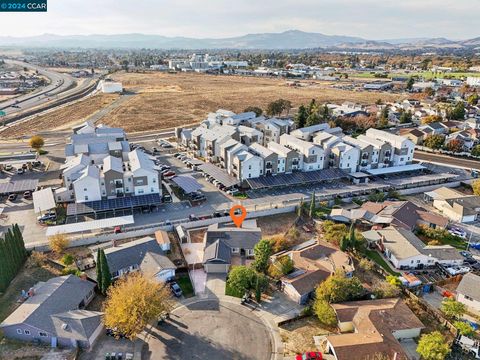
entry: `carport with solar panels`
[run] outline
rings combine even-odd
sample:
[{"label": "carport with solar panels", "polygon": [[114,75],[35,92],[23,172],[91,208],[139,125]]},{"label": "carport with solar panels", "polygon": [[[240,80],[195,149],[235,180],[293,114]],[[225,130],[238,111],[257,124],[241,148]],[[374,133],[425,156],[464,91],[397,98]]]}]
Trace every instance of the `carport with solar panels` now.
[{"label": "carport with solar panels", "polygon": [[20,180],[0,183],[0,194],[3,195],[8,195],[14,193],[20,194],[26,191],[35,191],[37,188],[39,182],[38,178],[34,180]]},{"label": "carport with solar panels", "polygon": [[112,213],[113,217],[121,215],[122,216],[132,214],[135,209],[141,209],[145,207],[157,206],[161,204],[161,198],[160,194],[148,194],[142,195],[124,197],[79,203],[67,204],[67,217],[70,223],[73,219],[77,222],[79,216],[93,215],[95,219],[108,217],[108,213]]},{"label": "carport with solar panels", "polygon": [[254,190],[265,189],[279,187],[286,187],[326,182],[338,181],[349,176],[346,173],[339,169],[327,169],[308,172],[294,172],[290,174],[279,174],[275,176],[265,176],[246,180],[251,189]]}]

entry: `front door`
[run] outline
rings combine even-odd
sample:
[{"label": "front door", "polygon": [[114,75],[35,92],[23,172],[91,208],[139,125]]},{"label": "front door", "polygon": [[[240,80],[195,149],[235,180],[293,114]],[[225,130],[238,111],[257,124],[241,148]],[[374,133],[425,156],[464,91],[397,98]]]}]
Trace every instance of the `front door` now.
[{"label": "front door", "polygon": [[57,346],[57,337],[52,337],[51,340],[51,347],[56,348]]}]

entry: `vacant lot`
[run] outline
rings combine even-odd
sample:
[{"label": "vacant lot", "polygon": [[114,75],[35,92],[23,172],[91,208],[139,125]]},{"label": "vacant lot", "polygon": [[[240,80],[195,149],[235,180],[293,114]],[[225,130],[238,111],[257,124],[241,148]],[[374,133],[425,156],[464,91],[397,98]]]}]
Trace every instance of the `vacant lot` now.
[{"label": "vacant lot", "polygon": [[280,327],[280,335],[284,344],[284,355],[289,356],[310,351],[318,350],[314,342],[313,336],[322,336],[330,334],[330,331],[322,327],[317,318],[310,316],[305,318],[293,321]]},{"label": "vacant lot", "polygon": [[87,118],[110,104],[117,99],[119,95],[109,94],[102,94],[93,96],[81,101],[38,116],[29,120],[21,122],[6,129],[0,133],[0,138],[19,138],[24,136],[28,136],[45,131],[54,130],[70,129],[74,125],[83,121]]},{"label": "vacant lot", "polygon": [[396,100],[399,96],[387,93],[378,93],[358,92],[334,89],[328,85],[312,81],[305,81],[305,86],[299,87],[288,87],[285,80],[276,79],[233,76],[216,76],[199,74],[131,73],[116,73],[112,78],[122,82],[124,88],[137,94],[132,99],[108,114],[102,121],[110,125],[124,127],[128,132],[168,128],[198,122],[204,119],[207,114],[220,108],[229,109],[239,113],[249,106],[258,106],[266,109],[268,103],[279,98],[283,98],[291,101],[294,107],[307,102],[314,98],[320,102],[329,102],[340,103],[347,101],[369,104],[380,98],[386,101]]}]

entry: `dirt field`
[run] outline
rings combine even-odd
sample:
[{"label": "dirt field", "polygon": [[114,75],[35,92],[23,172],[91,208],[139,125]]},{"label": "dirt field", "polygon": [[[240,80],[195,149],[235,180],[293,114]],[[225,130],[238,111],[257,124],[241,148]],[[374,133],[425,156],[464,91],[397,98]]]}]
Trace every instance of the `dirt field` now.
[{"label": "dirt field", "polygon": [[0,132],[0,138],[19,138],[25,136],[29,136],[43,131],[69,129],[74,125],[83,121],[88,117],[110,104],[119,97],[114,94],[102,94],[93,96],[86,99],[50,112],[38,116],[30,120],[22,122]]},{"label": "dirt field", "polygon": [[198,74],[181,74],[149,73],[145,74],[121,72],[112,76],[114,80],[121,81],[125,89],[137,93],[132,99],[113,111],[103,119],[108,125],[124,127],[127,132],[169,128],[181,125],[198,122],[204,119],[207,114],[220,108],[228,109],[237,112],[241,112],[248,106],[258,106],[265,108],[268,103],[279,98],[283,98],[291,101],[294,107],[307,102],[314,98],[321,103],[326,102],[341,103],[345,101],[352,101],[365,104],[370,104],[381,98],[386,101],[396,100],[399,96],[387,93],[379,93],[357,92],[334,89],[325,84],[306,80],[307,86],[297,87],[288,87],[285,80],[276,79],[233,76],[217,76]]},{"label": "dirt field", "polygon": [[331,332],[321,327],[319,321],[313,316],[312,316],[294,321],[281,326],[280,329],[280,335],[284,344],[284,355],[286,356],[298,354],[303,352],[316,350],[316,346],[313,339],[313,336],[318,336],[327,335]]}]

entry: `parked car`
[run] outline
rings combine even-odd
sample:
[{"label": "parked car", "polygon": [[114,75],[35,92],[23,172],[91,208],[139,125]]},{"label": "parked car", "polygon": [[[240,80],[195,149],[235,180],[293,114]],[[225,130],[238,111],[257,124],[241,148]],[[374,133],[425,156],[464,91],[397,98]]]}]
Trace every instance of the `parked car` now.
[{"label": "parked car", "polygon": [[307,352],[305,353],[296,355],[295,360],[322,360],[323,358],[322,353],[320,352]]},{"label": "parked car", "polygon": [[163,194],[162,201],[165,203],[170,203],[172,202],[172,198],[171,195],[167,194],[165,194],[164,196]]},{"label": "parked car", "polygon": [[193,214],[190,214],[189,216],[189,220],[191,221],[195,221],[198,220],[198,217]]},{"label": "parked car", "polygon": [[29,189],[28,191],[25,191],[23,195],[23,198],[26,199],[31,199],[32,197],[32,193]]},{"label": "parked car", "polygon": [[114,229],[114,234],[122,233],[122,230],[120,226],[116,226]]},{"label": "parked car", "polygon": [[9,164],[5,165],[4,169],[7,171],[11,171],[13,170],[13,166]]},{"label": "parked car", "polygon": [[466,238],[467,236],[467,235],[466,231],[460,228],[456,227],[452,227],[448,229],[448,232],[453,235],[458,236],[462,238]]},{"label": "parked car", "polygon": [[170,285],[171,290],[174,295],[174,296],[179,297],[183,296],[182,295],[182,291],[179,285],[175,282],[171,282]]},{"label": "parked car", "polygon": [[175,172],[173,171],[168,170],[165,172],[161,174],[165,177],[170,177],[175,176]]},{"label": "parked car", "polygon": [[32,164],[33,167],[40,167],[42,164],[42,162],[40,161],[33,161]]},{"label": "parked car", "polygon": [[8,196],[8,200],[11,201],[15,201],[17,198],[17,194],[13,193],[14,194],[11,194]]},{"label": "parked car", "polygon": [[462,274],[468,273],[471,269],[469,267],[463,266],[456,266],[454,267],[450,267],[446,269],[449,274],[453,276],[457,275]]},{"label": "parked car", "polygon": [[37,217],[37,219],[39,223],[43,223],[47,221],[55,221],[56,219],[56,215],[54,214],[44,214],[44,215]]},{"label": "parked car", "polygon": [[114,337],[124,338],[127,337],[123,334],[116,331],[116,328],[112,329],[108,328],[106,330],[106,335]]},{"label": "parked car", "polygon": [[460,251],[460,253],[463,257],[467,258],[471,258],[473,257],[471,253],[467,251]]},{"label": "parked car", "polygon": [[158,148],[154,147],[152,149],[153,153],[155,153],[159,151]]},{"label": "parked car", "polygon": [[23,168],[17,168],[16,173],[20,175],[23,174],[25,173],[23,172],[25,172]]}]

